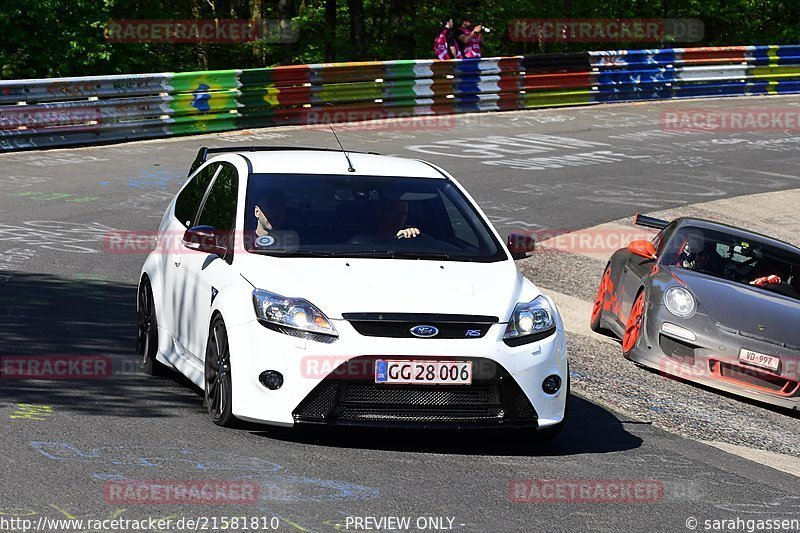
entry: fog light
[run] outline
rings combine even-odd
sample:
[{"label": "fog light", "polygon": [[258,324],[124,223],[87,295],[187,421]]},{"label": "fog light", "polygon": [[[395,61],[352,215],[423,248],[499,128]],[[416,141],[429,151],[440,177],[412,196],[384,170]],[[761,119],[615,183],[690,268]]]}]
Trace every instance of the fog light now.
[{"label": "fog light", "polygon": [[554,394],[560,389],[561,385],[561,378],[557,375],[550,375],[543,380],[542,387],[543,391],[548,394]]},{"label": "fog light", "polygon": [[269,370],[261,373],[259,377],[259,381],[267,388],[271,390],[276,390],[280,388],[283,384],[283,378],[282,374],[276,371]]}]

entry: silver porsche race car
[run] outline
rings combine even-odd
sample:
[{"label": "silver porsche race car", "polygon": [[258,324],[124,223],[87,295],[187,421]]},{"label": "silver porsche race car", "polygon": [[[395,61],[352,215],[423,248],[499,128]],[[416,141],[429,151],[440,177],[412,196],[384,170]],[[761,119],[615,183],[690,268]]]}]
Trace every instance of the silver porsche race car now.
[{"label": "silver porsche race car", "polygon": [[592,311],[591,329],[621,338],[623,355],[634,362],[677,377],[766,403],[793,409],[800,407],[800,249],[779,240],[727,225],[695,218],[680,218],[670,222],[638,215],[634,223],[660,230],[652,241],[636,240],[613,254],[602,276]]}]

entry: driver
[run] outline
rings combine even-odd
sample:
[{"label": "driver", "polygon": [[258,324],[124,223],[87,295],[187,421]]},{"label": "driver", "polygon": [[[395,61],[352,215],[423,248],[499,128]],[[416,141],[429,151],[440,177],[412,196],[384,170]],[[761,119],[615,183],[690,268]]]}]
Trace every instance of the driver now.
[{"label": "driver", "polygon": [[699,270],[707,264],[710,258],[705,248],[705,241],[702,231],[691,229],[686,231],[686,241],[683,247],[678,263],[681,267],[692,270]]},{"label": "driver", "polygon": [[686,234],[686,242],[680,255],[679,266],[690,270],[718,275],[722,269],[721,258],[715,249],[714,242],[706,241],[705,237],[702,231],[697,229],[689,229]]},{"label": "driver", "polygon": [[409,209],[408,202],[404,200],[384,200],[379,207],[378,214],[378,236],[383,240],[391,240],[397,238],[414,238],[420,235],[421,231],[415,227],[407,227],[406,223]]},{"label": "driver", "polygon": [[286,201],[285,196],[281,191],[275,190],[267,190],[262,193],[260,201],[255,206],[254,213],[257,223],[255,232],[257,237],[263,237],[269,235],[269,232],[275,229],[279,229],[283,224],[285,216]]}]

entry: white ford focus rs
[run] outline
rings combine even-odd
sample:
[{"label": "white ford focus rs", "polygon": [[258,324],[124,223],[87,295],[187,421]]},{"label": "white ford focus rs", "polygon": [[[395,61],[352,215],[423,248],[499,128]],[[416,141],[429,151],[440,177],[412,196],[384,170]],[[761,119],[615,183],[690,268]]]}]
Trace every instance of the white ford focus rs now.
[{"label": "white ford focus rs", "polygon": [[200,149],[187,181],[168,208],[160,225],[157,244],[142,268],[137,300],[139,353],[144,371],[152,374],[163,365],[177,370],[204,390],[207,408],[214,423],[228,427],[238,420],[277,425],[324,424],[396,427],[533,428],[546,438],[557,435],[564,423],[569,384],[566,344],[562,321],[552,300],[518,272],[513,260],[529,256],[534,242],[524,235],[511,234],[505,244],[471,197],[449,173],[423,161],[331,150],[279,148]]}]

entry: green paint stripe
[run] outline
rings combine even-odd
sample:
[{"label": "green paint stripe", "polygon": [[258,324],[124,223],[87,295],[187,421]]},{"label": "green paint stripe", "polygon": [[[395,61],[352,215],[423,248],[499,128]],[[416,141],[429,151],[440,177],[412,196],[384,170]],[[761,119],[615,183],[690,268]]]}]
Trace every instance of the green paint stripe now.
[{"label": "green paint stripe", "polygon": [[225,114],[205,115],[201,117],[187,116],[176,117],[172,123],[168,124],[169,130],[176,134],[190,134],[231,130],[237,128],[237,119],[238,115],[230,113]]},{"label": "green paint stripe", "polygon": [[199,90],[214,91],[234,89],[238,88],[239,84],[239,70],[221,70],[219,71],[207,71],[197,72],[175,73],[168,83],[171,88],[173,93],[188,92],[190,93]]}]

